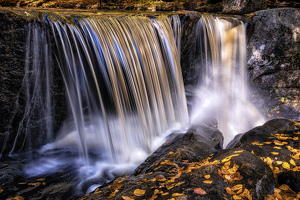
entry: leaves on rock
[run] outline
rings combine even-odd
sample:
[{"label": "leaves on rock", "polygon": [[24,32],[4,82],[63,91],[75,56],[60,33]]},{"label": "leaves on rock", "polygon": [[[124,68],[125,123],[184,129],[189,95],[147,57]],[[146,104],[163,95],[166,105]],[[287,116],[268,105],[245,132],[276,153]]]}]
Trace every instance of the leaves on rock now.
[{"label": "leaves on rock", "polygon": [[282,165],[282,167],[289,170],[290,168],[290,164],[287,162],[283,162]]},{"label": "leaves on rock", "polygon": [[134,191],[134,195],[137,196],[143,196],[145,194],[146,190],[138,189],[137,189]]},{"label": "leaves on rock", "polygon": [[166,181],[166,178],[161,174],[159,174],[155,177],[157,181]]}]

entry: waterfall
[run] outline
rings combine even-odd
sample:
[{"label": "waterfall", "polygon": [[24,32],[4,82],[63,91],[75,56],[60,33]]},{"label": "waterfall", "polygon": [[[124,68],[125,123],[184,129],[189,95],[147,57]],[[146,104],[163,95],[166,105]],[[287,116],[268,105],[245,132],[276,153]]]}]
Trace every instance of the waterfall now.
[{"label": "waterfall", "polygon": [[217,17],[215,18],[211,15],[203,14],[197,24],[196,29],[198,37],[196,42],[199,55],[201,62],[201,79],[196,92],[196,96],[192,111],[191,118],[191,123],[206,117],[213,117],[217,119],[219,123],[219,128],[224,135],[224,145],[226,145],[239,133],[243,133],[254,127],[262,124],[264,119],[258,110],[249,100],[249,89],[247,83],[246,52],[246,40],[245,25],[240,21],[233,18]]},{"label": "waterfall", "polygon": [[91,149],[99,151],[110,161],[118,163],[123,163],[131,160],[135,151],[140,150],[149,154],[151,150],[152,141],[177,123],[187,125],[188,117],[183,82],[181,73],[178,47],[180,43],[181,30],[179,16],[170,17],[162,16],[155,18],[137,16],[128,17],[89,18],[78,21],[72,24],[68,23],[63,24],[59,21],[51,21],[50,25],[55,41],[55,48],[54,53],[58,61],[65,85],[68,100],[74,124],[74,130],[70,133],[65,133],[63,140],[67,141],[72,137],[78,137],[80,152],[86,163],[89,163],[88,154]]}]

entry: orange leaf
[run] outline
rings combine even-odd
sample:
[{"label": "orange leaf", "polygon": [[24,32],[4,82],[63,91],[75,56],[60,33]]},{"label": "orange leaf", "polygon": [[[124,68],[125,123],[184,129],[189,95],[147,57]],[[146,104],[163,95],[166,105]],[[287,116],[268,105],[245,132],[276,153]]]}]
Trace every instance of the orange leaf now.
[{"label": "orange leaf", "polygon": [[195,188],[194,191],[194,193],[201,194],[201,195],[208,194],[201,188]]},{"label": "orange leaf", "polygon": [[137,189],[134,191],[134,195],[137,196],[143,196],[144,195],[146,190]]},{"label": "orange leaf", "polygon": [[156,176],[156,180],[159,181],[166,181],[166,179],[163,175],[159,174]]},{"label": "orange leaf", "polygon": [[243,188],[243,185],[241,184],[239,184],[234,186],[230,189],[234,191],[239,190]]},{"label": "orange leaf", "polygon": [[0,192],[1,194],[4,190],[0,188]]},{"label": "orange leaf", "polygon": [[35,182],[37,183],[28,183],[28,185],[38,186],[42,183],[39,182]]},{"label": "orange leaf", "polygon": [[24,197],[19,196],[15,196],[17,197],[10,198],[10,200],[24,200]]},{"label": "orange leaf", "polygon": [[208,175],[205,175],[204,177],[205,179],[209,179],[210,177],[209,173]]}]

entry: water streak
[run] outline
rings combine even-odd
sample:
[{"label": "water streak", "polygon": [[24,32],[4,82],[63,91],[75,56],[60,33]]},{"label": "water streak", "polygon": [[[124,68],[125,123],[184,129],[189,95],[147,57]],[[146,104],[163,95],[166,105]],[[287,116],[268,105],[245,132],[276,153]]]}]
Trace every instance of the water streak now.
[{"label": "water streak", "polygon": [[200,56],[202,69],[201,70],[202,75],[200,83],[196,92],[197,96],[193,107],[193,111],[191,119],[192,122],[208,116],[217,118],[219,124],[219,128],[224,135],[224,145],[228,144],[236,134],[245,132],[254,127],[263,123],[264,119],[255,106],[249,101],[249,97],[247,81],[246,58],[246,36],[244,24],[239,20],[232,18],[213,17],[212,15],[202,15],[196,26],[199,37],[197,42]]}]

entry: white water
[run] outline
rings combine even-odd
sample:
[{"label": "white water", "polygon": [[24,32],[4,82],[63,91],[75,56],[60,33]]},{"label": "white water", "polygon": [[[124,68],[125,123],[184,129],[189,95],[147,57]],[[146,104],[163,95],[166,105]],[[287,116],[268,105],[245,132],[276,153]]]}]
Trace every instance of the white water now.
[{"label": "white water", "polygon": [[201,45],[197,48],[204,50],[200,54],[202,66],[202,75],[200,83],[195,92],[196,96],[193,105],[191,117],[192,124],[196,120],[200,120],[207,117],[212,117],[216,118],[219,124],[219,128],[224,136],[224,147],[239,133],[243,133],[258,125],[262,125],[265,121],[258,109],[249,101],[249,90],[247,82],[246,53],[246,36],[245,27],[243,23],[237,20],[230,18],[231,22],[221,18],[215,18],[211,15],[205,15],[199,20],[196,28],[199,36],[197,45]]}]

